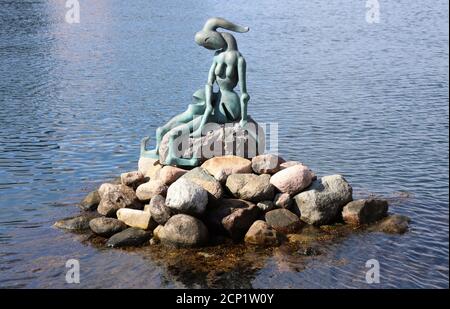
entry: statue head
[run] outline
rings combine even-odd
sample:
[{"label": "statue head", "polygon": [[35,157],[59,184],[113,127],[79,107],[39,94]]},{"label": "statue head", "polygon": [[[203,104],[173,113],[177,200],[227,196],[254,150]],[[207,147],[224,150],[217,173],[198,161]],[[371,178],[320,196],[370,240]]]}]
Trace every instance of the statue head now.
[{"label": "statue head", "polygon": [[226,48],[227,44],[225,39],[222,33],[216,31],[217,28],[221,28],[232,31],[242,33],[248,32],[250,28],[240,26],[226,20],[222,18],[209,18],[206,22],[202,30],[196,33],[195,40],[197,44],[211,50],[217,50]]}]

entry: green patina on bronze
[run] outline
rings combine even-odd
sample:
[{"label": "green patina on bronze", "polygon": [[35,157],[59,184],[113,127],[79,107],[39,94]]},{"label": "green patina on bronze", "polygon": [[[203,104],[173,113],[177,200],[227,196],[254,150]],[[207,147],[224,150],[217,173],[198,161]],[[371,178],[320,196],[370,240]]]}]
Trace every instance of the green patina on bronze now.
[{"label": "green patina on bronze", "polygon": [[[182,158],[176,157],[173,141],[182,129],[189,130],[191,138],[200,137],[206,123],[224,124],[239,121],[241,127],[245,127],[247,123],[247,105],[250,98],[247,92],[246,81],[246,61],[239,51],[236,40],[233,35],[227,32],[217,32],[217,27],[240,33],[248,32],[250,28],[240,26],[221,18],[209,18],[205,24],[202,30],[196,33],[195,40],[197,44],[211,50],[216,50],[212,63],[205,88],[197,90],[193,95],[193,101],[186,111],[174,117],[156,130],[156,147],[152,150],[146,150],[149,137],[145,137],[141,142],[141,157],[159,159],[159,147],[162,140],[167,133],[170,137],[169,151],[166,161],[161,163],[169,165],[190,166],[198,165],[198,158]],[[218,83],[219,89],[218,93],[213,92],[213,84]],[[239,82],[240,96],[233,90]]]}]

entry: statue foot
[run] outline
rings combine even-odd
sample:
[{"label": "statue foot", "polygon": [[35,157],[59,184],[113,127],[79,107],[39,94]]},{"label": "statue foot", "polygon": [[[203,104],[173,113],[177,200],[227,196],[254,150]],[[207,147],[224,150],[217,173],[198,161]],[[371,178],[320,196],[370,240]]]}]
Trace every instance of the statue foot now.
[{"label": "statue foot", "polygon": [[185,166],[193,166],[191,167],[198,166],[199,164],[199,159],[197,158],[193,158],[187,159],[183,158],[179,158],[171,156],[168,156],[166,159],[165,163],[166,165]]},{"label": "statue foot", "polygon": [[157,159],[159,159],[159,156],[158,149],[150,150],[146,150],[146,146],[149,139],[150,139],[149,137],[145,137],[141,140],[141,144],[140,155],[141,157]]}]

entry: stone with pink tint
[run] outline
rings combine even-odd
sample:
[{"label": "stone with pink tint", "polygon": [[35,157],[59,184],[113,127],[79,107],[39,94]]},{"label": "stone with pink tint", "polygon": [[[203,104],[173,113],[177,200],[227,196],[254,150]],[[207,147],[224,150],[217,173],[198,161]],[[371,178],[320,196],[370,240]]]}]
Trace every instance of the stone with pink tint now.
[{"label": "stone with pink tint", "polygon": [[[287,161],[280,164],[280,170],[283,170],[290,167],[297,165],[305,165],[302,162],[298,161]],[[312,174],[313,178],[313,181],[317,179],[317,177],[314,172],[311,171],[313,170],[310,170]]]},{"label": "stone with pink tint", "polygon": [[292,196],[300,192],[308,187],[311,183],[313,178],[313,174],[307,166],[301,164],[297,164],[282,170],[273,175],[270,180],[270,183],[278,189],[281,193],[287,193]]},{"label": "stone with pink tint", "polygon": [[165,166],[159,170],[156,175],[156,179],[160,180],[160,181],[169,186],[169,185],[173,183],[187,172],[187,170],[172,166]]},{"label": "stone with pink tint", "polygon": [[299,161],[285,161],[287,162],[282,162],[280,165],[280,169],[282,170],[295,165],[303,165],[303,163]]}]

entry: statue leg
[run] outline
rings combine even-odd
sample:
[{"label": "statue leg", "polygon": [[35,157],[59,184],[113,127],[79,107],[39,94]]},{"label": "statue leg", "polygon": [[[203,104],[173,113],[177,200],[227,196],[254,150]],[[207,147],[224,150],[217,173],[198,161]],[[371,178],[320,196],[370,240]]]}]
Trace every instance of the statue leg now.
[{"label": "statue leg", "polygon": [[175,127],[191,122],[196,115],[194,114],[201,112],[204,108],[204,104],[197,103],[195,104],[190,104],[187,110],[181,114],[178,115],[169,120],[164,126],[157,128],[156,133],[156,144],[155,149],[151,150],[146,150],[147,144],[150,137],[144,137],[141,141],[141,157],[146,157],[150,158],[159,159],[159,147],[163,137],[166,134]]},{"label": "statue leg", "polygon": [[202,116],[198,116],[186,124],[181,125],[172,129],[169,133],[168,153],[164,164],[170,165],[185,166],[194,166],[198,165],[199,158],[195,158],[195,157],[187,159],[185,158],[180,158],[176,156],[177,146],[174,142],[179,135],[179,131],[186,132],[191,132],[197,128],[200,124]]}]

